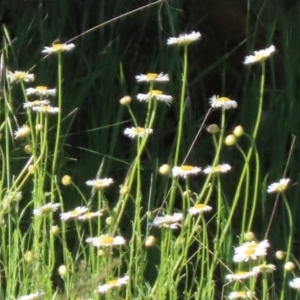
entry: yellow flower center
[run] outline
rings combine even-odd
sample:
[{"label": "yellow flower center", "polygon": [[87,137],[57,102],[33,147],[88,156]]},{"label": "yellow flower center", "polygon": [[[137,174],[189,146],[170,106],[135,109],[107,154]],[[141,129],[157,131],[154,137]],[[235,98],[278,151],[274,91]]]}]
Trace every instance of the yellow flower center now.
[{"label": "yellow flower center", "polygon": [[260,61],[266,58],[264,57],[266,56],[264,56],[260,54],[255,54],[255,59],[256,61]]},{"label": "yellow flower center", "polygon": [[221,102],[225,102],[230,101],[230,99],[226,97],[219,97],[218,96],[217,101]]},{"label": "yellow flower center", "polygon": [[107,283],[107,285],[112,286],[116,286],[118,282],[118,280],[116,279],[114,280],[112,280]]},{"label": "yellow flower center", "polygon": [[249,273],[244,271],[239,271],[238,273],[237,271],[235,275],[238,277],[242,277],[247,274]]},{"label": "yellow flower center", "polygon": [[45,86],[37,86],[36,89],[38,91],[46,91],[47,89],[47,87]]},{"label": "yellow flower center", "polygon": [[189,165],[184,165],[180,167],[182,171],[188,172],[186,171],[191,171],[194,167]]},{"label": "yellow flower center", "polygon": [[61,43],[57,44],[53,44],[52,47],[54,50],[59,51],[57,50],[62,50],[64,46],[64,44],[59,44]]},{"label": "yellow flower center", "polygon": [[204,204],[197,204],[193,207],[196,209],[202,209],[206,207],[206,205]]},{"label": "yellow flower center", "polygon": [[101,243],[106,245],[110,245],[113,244],[114,238],[110,236],[105,236],[107,237],[101,237]]},{"label": "yellow flower center", "polygon": [[220,167],[222,166],[215,166],[213,169],[214,172],[220,172],[222,168]]},{"label": "yellow flower center", "polygon": [[49,106],[42,106],[43,112],[47,112],[50,111],[51,107]]},{"label": "yellow flower center", "polygon": [[255,243],[252,244],[247,246],[247,249],[245,251],[245,255],[250,256],[254,255],[255,253],[256,247],[257,249],[257,244]]},{"label": "yellow flower center", "polygon": [[146,74],[147,79],[152,80],[154,80],[158,78],[158,74],[154,73],[150,73]]},{"label": "yellow flower center", "polygon": [[163,220],[163,224],[170,224],[174,223],[173,217],[168,215],[169,216],[165,216],[165,220]]},{"label": "yellow flower center", "polygon": [[22,71],[16,71],[14,75],[15,79],[17,79],[21,80],[27,78],[27,73]]},{"label": "yellow flower center", "polygon": [[68,213],[72,216],[77,216],[79,214],[78,211],[74,210],[72,211],[71,211]]},{"label": "yellow flower center", "polygon": [[246,292],[242,291],[238,291],[240,292],[236,292],[238,298],[239,297],[244,297],[242,298],[246,297]]},{"label": "yellow flower center", "polygon": [[147,93],[154,96],[161,95],[162,95],[162,91],[158,90],[153,90],[152,89],[151,94],[149,93],[151,92]]},{"label": "yellow flower center", "polygon": [[134,129],[134,132],[137,134],[146,132],[145,131],[145,129],[140,127],[138,127]]}]

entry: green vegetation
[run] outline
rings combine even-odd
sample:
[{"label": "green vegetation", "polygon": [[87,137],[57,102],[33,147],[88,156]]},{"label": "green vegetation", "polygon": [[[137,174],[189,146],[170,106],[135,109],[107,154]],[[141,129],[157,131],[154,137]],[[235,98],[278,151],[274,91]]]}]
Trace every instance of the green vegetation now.
[{"label": "green vegetation", "polygon": [[262,7],[248,2],[244,12],[245,36],[232,45],[232,36],[224,37],[225,45],[207,44],[214,39],[201,31],[210,14],[215,17],[219,12],[208,11],[197,23],[182,24],[182,13],[189,19],[190,8],[181,7],[181,1],[160,1],[141,7],[118,0],[111,5],[98,1],[83,4],[78,0],[71,5],[65,1],[33,2],[23,10],[16,4],[0,3],[0,13],[3,20],[0,60],[0,154],[1,166],[0,239],[0,299],[160,299],[297,299],[300,288],[300,266],[297,259],[299,231],[298,202],[299,153],[297,137],[300,126],[298,93],[299,69],[297,62],[300,43],[298,32],[300,4],[286,8],[265,3]]}]

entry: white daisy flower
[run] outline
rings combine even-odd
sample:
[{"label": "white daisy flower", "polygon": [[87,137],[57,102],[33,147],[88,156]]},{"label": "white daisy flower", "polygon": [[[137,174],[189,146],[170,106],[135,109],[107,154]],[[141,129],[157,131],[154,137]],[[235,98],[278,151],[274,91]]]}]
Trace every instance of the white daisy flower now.
[{"label": "white daisy flower", "polygon": [[19,129],[14,132],[15,138],[16,139],[22,137],[20,138],[27,137],[30,133],[31,131],[29,126],[27,125],[23,125],[23,126],[19,128]]},{"label": "white daisy flower", "polygon": [[73,219],[78,217],[78,216],[83,214],[87,212],[88,210],[88,208],[83,206],[81,207],[80,207],[75,208],[75,210],[63,213],[60,214],[60,219],[65,221],[69,219]]},{"label": "white daisy flower", "polygon": [[225,173],[229,171],[230,169],[231,171],[231,166],[228,164],[221,164],[219,165],[214,167],[210,166],[206,167],[203,171],[203,173],[207,174],[220,173]]},{"label": "white daisy flower", "polygon": [[290,287],[291,287],[300,291],[300,278],[294,278],[293,280],[289,282]]},{"label": "white daisy flower", "polygon": [[44,294],[44,292],[42,291],[37,292],[32,294],[22,296],[17,299],[19,300],[32,300],[41,299]]},{"label": "white daisy flower", "polygon": [[61,204],[59,203],[49,203],[44,205],[39,208],[37,208],[33,210],[33,214],[36,216],[40,216],[48,213],[57,211]]},{"label": "white daisy flower", "polygon": [[152,91],[146,94],[139,94],[137,95],[137,99],[140,101],[146,101],[146,102],[151,98],[160,101],[164,102],[168,105],[170,105],[173,99],[172,96],[168,95],[164,95],[161,90],[152,90]]},{"label": "white daisy flower", "polygon": [[178,37],[179,38],[173,37],[172,37],[167,40],[167,44],[170,45],[176,44],[181,45],[188,45],[193,42],[199,40],[201,36],[200,32],[197,32],[193,31],[192,33],[188,34],[183,34]]},{"label": "white daisy flower", "polygon": [[92,187],[96,189],[97,190],[102,190],[107,187],[111,185],[114,182],[112,178],[104,178],[102,179],[98,179],[85,181],[87,185]]},{"label": "white daisy flower", "polygon": [[212,207],[205,204],[202,204],[201,203],[194,205],[195,206],[189,208],[188,211],[190,214],[194,215],[199,214],[203,212],[210,211],[212,210]]},{"label": "white daisy flower", "polygon": [[173,229],[177,229],[179,225],[178,221],[179,222],[183,220],[183,214],[181,213],[174,213],[173,215],[169,215],[159,216],[155,217],[152,224],[154,226],[168,228]]},{"label": "white daisy flower", "polygon": [[34,81],[35,77],[35,75],[33,74],[29,74],[28,72],[20,71],[13,71],[15,72],[8,71],[7,78],[9,79],[10,83],[21,81],[30,82],[30,81]]},{"label": "white daisy flower", "polygon": [[241,271],[231,274],[226,275],[226,279],[230,281],[239,280],[241,280],[249,278],[257,275],[258,274],[253,271],[248,272],[246,271]]},{"label": "white daisy flower", "polygon": [[267,252],[267,248],[271,247],[267,239],[262,241],[263,242],[257,243],[255,241],[247,242],[240,246],[235,248],[235,253],[233,259],[235,262],[248,261],[249,259],[254,260],[258,259],[256,258],[258,257],[262,257],[266,256]]},{"label": "white daisy flower", "polygon": [[153,130],[149,128],[145,128],[137,127],[138,128],[133,127],[131,128],[126,128],[123,133],[131,138],[140,137],[144,137],[145,135],[152,134],[153,132]]},{"label": "white daisy flower", "polygon": [[228,295],[228,299],[241,299],[254,298],[252,297],[256,294],[255,293],[251,293],[250,291],[239,291],[237,292],[232,292]]},{"label": "white daisy flower", "polygon": [[183,165],[181,166],[176,166],[172,168],[172,173],[173,177],[175,177],[180,176],[185,178],[189,175],[194,174],[199,174],[197,173],[201,172],[201,168],[199,167],[192,166],[188,165]]},{"label": "white daisy flower", "polygon": [[32,94],[44,96],[50,95],[55,96],[56,94],[56,89],[49,89],[45,86],[38,86],[35,88],[30,88],[26,89],[26,94],[29,95],[34,95]]},{"label": "white daisy flower", "polygon": [[67,51],[71,51],[76,46],[72,43],[68,44],[55,43],[57,44],[53,44],[52,47],[44,47],[44,50],[43,48],[42,53],[44,53],[48,54],[60,52]]},{"label": "white daisy flower", "polygon": [[38,100],[25,102],[23,105],[24,108],[31,108],[36,106],[40,106],[49,105],[50,103],[50,101],[46,99],[44,100]]},{"label": "white daisy flower", "polygon": [[220,97],[216,95],[215,95],[210,98],[210,103],[211,107],[218,108],[228,109],[232,108],[236,108],[237,106],[237,102],[226,97]]},{"label": "white daisy flower", "polygon": [[256,274],[261,273],[265,273],[263,272],[270,273],[271,273],[276,270],[276,266],[272,264],[261,264],[255,267],[253,267],[252,271],[256,273]]},{"label": "white daisy flower", "polygon": [[146,75],[142,74],[138,75],[135,77],[138,82],[142,82],[144,81],[148,82],[152,82],[156,81],[161,82],[169,81],[169,76],[168,74],[160,73],[161,74],[153,73],[147,73]]},{"label": "white daisy flower", "polygon": [[32,109],[34,111],[44,113],[53,113],[51,114],[59,113],[59,108],[57,107],[53,107],[48,105],[45,105],[41,106],[33,106]]},{"label": "white daisy flower", "polygon": [[274,183],[268,186],[267,191],[268,193],[277,192],[284,192],[286,189],[290,180],[291,179],[285,178],[281,179],[278,183]]},{"label": "white daisy flower", "polygon": [[83,220],[81,221],[88,220],[89,220],[96,217],[102,216],[104,214],[100,211],[96,211],[98,212],[87,212],[82,215],[80,215],[78,216],[78,220]]},{"label": "white daisy flower", "polygon": [[114,288],[120,287],[127,284],[129,279],[129,276],[124,276],[124,277],[109,281],[105,284],[103,285],[99,285],[98,288],[98,292],[101,293],[105,293],[110,290]]},{"label": "white daisy flower", "polygon": [[126,242],[124,238],[120,236],[116,236],[114,237],[108,234],[104,235],[102,235],[98,237],[90,237],[86,239],[86,242],[91,244],[96,247],[110,247],[115,246],[124,245]]},{"label": "white daisy flower", "polygon": [[263,50],[255,51],[254,50],[254,55],[246,56],[245,61],[244,59],[244,64],[250,64],[262,61],[266,59],[268,57],[276,50],[274,45],[271,45],[270,47]]}]

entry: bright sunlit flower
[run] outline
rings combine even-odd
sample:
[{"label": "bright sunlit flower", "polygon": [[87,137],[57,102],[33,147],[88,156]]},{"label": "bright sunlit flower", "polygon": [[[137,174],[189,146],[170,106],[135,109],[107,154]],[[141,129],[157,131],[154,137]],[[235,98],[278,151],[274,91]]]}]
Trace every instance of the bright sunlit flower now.
[{"label": "bright sunlit flower", "polygon": [[194,215],[202,213],[207,211],[211,211],[212,209],[212,207],[205,204],[202,204],[201,203],[194,205],[195,206],[189,208],[188,210],[190,214]]},{"label": "bright sunlit flower", "polygon": [[230,169],[231,171],[231,166],[228,164],[222,164],[214,167],[210,166],[206,167],[203,171],[203,173],[207,174],[220,173],[225,173],[229,171]]},{"label": "bright sunlit flower", "polygon": [[124,238],[120,236],[116,236],[114,237],[108,234],[104,235],[102,235],[98,237],[90,237],[86,239],[86,242],[91,244],[96,247],[110,247],[115,246],[124,245],[126,242]]},{"label": "bright sunlit flower", "polygon": [[19,129],[14,132],[15,136],[15,139],[20,138],[27,137],[30,133],[30,127],[27,125],[23,125],[23,126],[19,128]]},{"label": "bright sunlit flower", "polygon": [[102,179],[98,179],[85,181],[87,185],[92,187],[96,189],[97,190],[102,190],[107,187],[111,185],[114,182],[112,178],[104,178]]},{"label": "bright sunlit flower", "polygon": [[228,295],[228,299],[245,299],[253,297],[255,293],[251,293],[250,291],[239,291],[237,292],[232,292]]},{"label": "bright sunlit flower", "polygon": [[131,138],[140,137],[144,137],[145,135],[152,134],[153,132],[153,130],[149,128],[145,128],[137,127],[138,128],[133,127],[131,128],[127,128],[124,130],[124,134]]},{"label": "bright sunlit flower", "polygon": [[69,219],[73,219],[78,217],[78,216],[83,214],[87,212],[88,210],[88,208],[83,206],[81,207],[79,207],[75,208],[75,210],[63,213],[60,214],[60,218],[65,221]]},{"label": "bright sunlit flower", "polygon": [[57,107],[53,107],[48,105],[44,105],[42,106],[36,106],[32,107],[32,110],[37,112],[46,113],[50,113],[52,114],[59,113],[59,108]]},{"label": "bright sunlit flower", "polygon": [[235,248],[235,253],[233,259],[236,262],[247,261],[250,259],[255,260],[258,258],[256,257],[261,257],[266,256],[267,252],[267,248],[270,247],[268,240],[263,240],[262,242],[258,243],[254,242],[256,241],[247,242],[238,247]]},{"label": "bright sunlit flower", "polygon": [[37,208],[33,210],[33,214],[36,216],[40,216],[48,213],[57,211],[61,204],[59,203],[48,203],[39,208]]},{"label": "bright sunlit flower", "polygon": [[146,94],[139,94],[137,95],[137,99],[140,101],[146,101],[146,102],[151,98],[160,101],[164,102],[168,105],[170,105],[173,99],[172,96],[168,95],[164,95],[161,90],[152,90],[152,91]]},{"label": "bright sunlit flower", "polygon": [[50,101],[46,99],[44,100],[38,100],[25,102],[23,105],[24,108],[31,108],[36,106],[40,106],[49,105],[50,103]]},{"label": "bright sunlit flower", "polygon": [[188,45],[193,42],[199,40],[201,36],[200,32],[196,32],[194,31],[189,34],[183,34],[178,37],[179,38],[173,37],[172,37],[167,40],[167,44],[170,45],[176,44],[181,45]]},{"label": "bright sunlit flower", "polygon": [[60,52],[67,51],[71,51],[76,46],[72,43],[68,44],[64,44],[58,43],[57,44],[53,44],[52,47],[44,47],[44,50],[43,48],[42,53],[44,53],[48,54]]},{"label": "bright sunlit flower", "polygon": [[300,278],[294,278],[293,280],[289,282],[290,287],[291,287],[300,291]]},{"label": "bright sunlit flower", "polygon": [[154,226],[168,228],[173,229],[177,229],[179,225],[178,221],[179,222],[182,221],[183,217],[183,214],[181,213],[174,213],[173,215],[169,215],[159,216],[155,217],[152,224]]},{"label": "bright sunlit flower", "polygon": [[146,81],[147,82],[152,82],[156,81],[160,82],[169,81],[169,76],[168,74],[160,73],[161,74],[153,73],[147,73],[146,75],[142,74],[138,75],[135,77],[138,82]]},{"label": "bright sunlit flower", "polygon": [[226,97],[220,97],[216,95],[214,95],[210,99],[209,98],[211,107],[218,108],[228,109],[232,108],[236,108],[237,106],[237,102]]},{"label": "bright sunlit flower", "polygon": [[233,274],[230,274],[226,275],[226,279],[230,281],[239,280],[241,280],[249,278],[254,276],[258,274],[253,271],[248,272],[244,271],[240,271]]},{"label": "bright sunlit flower", "polygon": [[120,287],[127,284],[129,279],[129,276],[124,276],[124,277],[109,281],[105,284],[103,285],[99,285],[98,288],[98,292],[101,293],[105,293],[110,290],[114,288]]},{"label": "bright sunlit flower", "polygon": [[250,64],[262,61],[264,60],[272,54],[275,50],[275,46],[273,45],[268,48],[264,49],[265,50],[254,51],[254,55],[246,56],[245,61],[244,59],[244,64]]},{"label": "bright sunlit flower", "polygon": [[100,211],[96,211],[98,212],[87,212],[82,215],[80,215],[78,216],[78,220],[83,220],[81,221],[88,220],[89,220],[96,217],[102,216],[104,214]]},{"label": "bright sunlit flower", "polygon": [[276,266],[272,264],[261,264],[255,267],[253,267],[252,271],[256,273],[256,274],[261,273],[265,273],[263,272],[270,273],[271,273],[276,270]]},{"label": "bright sunlit flower", "polygon": [[278,183],[274,183],[268,186],[267,191],[269,193],[276,192],[281,193],[279,192],[284,192],[286,189],[290,180],[291,179],[285,178],[281,179]]},{"label": "bright sunlit flower", "polygon": [[33,74],[29,74],[28,72],[20,71],[13,71],[15,72],[8,71],[7,78],[9,79],[10,83],[21,81],[30,82],[30,81],[34,81],[35,77],[35,75]]},{"label": "bright sunlit flower", "polygon": [[26,94],[29,95],[33,95],[31,94],[45,96],[50,95],[55,96],[56,94],[56,89],[49,89],[45,86],[38,86],[35,88],[30,88],[26,89]]},{"label": "bright sunlit flower", "polygon": [[19,300],[32,300],[41,299],[44,294],[44,292],[42,291],[37,292],[32,294],[22,296],[17,299]]},{"label": "bright sunlit flower", "polygon": [[199,174],[197,173],[201,172],[201,168],[193,166],[187,165],[184,165],[180,166],[176,166],[172,168],[172,173],[173,177],[175,177],[180,176],[185,178],[189,175],[194,174]]}]

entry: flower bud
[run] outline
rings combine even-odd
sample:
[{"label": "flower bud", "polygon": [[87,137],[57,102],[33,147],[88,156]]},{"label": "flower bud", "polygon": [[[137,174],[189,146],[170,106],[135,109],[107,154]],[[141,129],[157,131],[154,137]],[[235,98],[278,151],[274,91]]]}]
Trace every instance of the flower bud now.
[{"label": "flower bud", "polygon": [[167,164],[163,164],[159,169],[159,173],[163,175],[165,175],[169,174],[170,170],[170,166]]},{"label": "flower bud", "polygon": [[235,144],[236,142],[236,137],[232,134],[228,135],[225,139],[225,143],[227,146],[231,146]]},{"label": "flower bud", "polygon": [[284,268],[286,271],[290,271],[294,270],[295,266],[295,264],[294,263],[289,261],[290,262],[286,262],[284,266]]},{"label": "flower bud", "polygon": [[239,137],[243,135],[244,131],[243,127],[239,125],[240,126],[236,126],[233,132],[234,136]]},{"label": "flower bud", "polygon": [[65,277],[67,275],[68,271],[67,266],[65,265],[61,265],[58,269],[58,273],[59,273],[61,277]]},{"label": "flower bud", "polygon": [[132,100],[130,96],[124,96],[124,97],[119,100],[121,101],[119,101],[121,105],[129,105],[130,104]]},{"label": "flower bud", "polygon": [[219,132],[220,130],[218,125],[216,124],[212,124],[208,126],[206,130],[207,130],[208,133],[215,134]]},{"label": "flower bud", "polygon": [[156,240],[155,236],[151,235],[149,236],[148,236],[145,242],[145,246],[147,247],[151,247],[155,244]]},{"label": "flower bud", "polygon": [[67,175],[66,175],[64,176],[63,176],[62,180],[62,184],[66,186],[71,184],[72,180],[71,176]]}]

